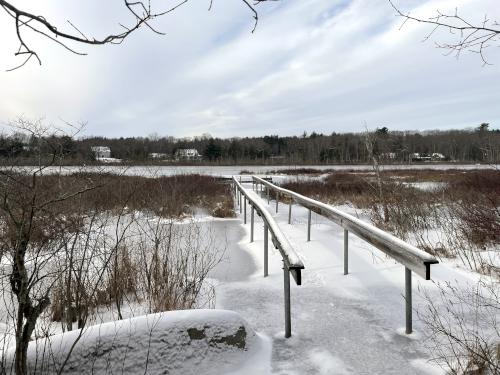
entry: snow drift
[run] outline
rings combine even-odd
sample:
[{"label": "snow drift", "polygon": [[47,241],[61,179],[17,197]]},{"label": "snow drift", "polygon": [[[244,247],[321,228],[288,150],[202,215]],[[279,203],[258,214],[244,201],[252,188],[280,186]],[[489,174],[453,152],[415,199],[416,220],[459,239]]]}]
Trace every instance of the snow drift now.
[{"label": "snow drift", "polygon": [[[237,372],[248,366],[249,359],[261,351],[266,340],[259,337],[237,313],[225,310],[185,310],[153,314],[87,327],[84,331],[76,330],[52,336],[32,342],[28,348],[29,373],[46,374],[57,373],[68,356],[63,370],[63,374],[90,373],[98,374],[109,373],[135,374],[139,373],[158,374],[221,374]],[[14,351],[10,349],[4,359],[9,373]],[[73,352],[68,355],[74,344]]]}]

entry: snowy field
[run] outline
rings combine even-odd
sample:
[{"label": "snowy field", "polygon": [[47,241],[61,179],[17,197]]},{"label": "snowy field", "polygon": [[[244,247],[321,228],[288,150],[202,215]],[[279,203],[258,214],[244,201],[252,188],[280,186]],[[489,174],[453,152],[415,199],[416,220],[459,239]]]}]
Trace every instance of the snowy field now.
[{"label": "snowy field", "polygon": [[[325,170],[329,169],[342,171],[348,170],[369,171],[373,170],[373,165],[278,165],[220,166],[128,166],[105,165],[101,166],[75,166],[49,167],[43,170],[45,174],[55,173],[68,174],[79,172],[91,172],[110,173],[124,175],[149,177],[170,176],[180,174],[202,174],[221,177],[230,177],[233,175],[238,175],[243,171],[249,171],[253,174],[262,175],[268,175],[270,171],[277,171],[287,169],[293,169],[312,168],[320,170]],[[445,164],[423,163],[424,164],[400,165],[382,165],[380,169],[387,170],[401,170],[410,169],[414,170],[425,169],[445,170],[456,169],[470,170],[495,168],[500,169],[500,165],[476,164]],[[28,170],[36,167],[22,167],[23,170]]]},{"label": "snowy field", "polygon": [[[291,282],[292,338],[284,339],[284,304],[282,260],[279,252],[269,243],[269,277],[263,278],[263,223],[256,214],[254,242],[250,244],[250,224],[244,225],[241,214],[231,219],[215,219],[202,212],[196,214],[195,221],[215,234],[214,242],[225,248],[223,261],[210,272],[208,282],[215,287],[215,308],[238,313],[218,312],[187,316],[190,326],[179,320],[183,315],[169,313],[145,317],[133,312],[130,306],[123,321],[113,321],[114,311],[109,311],[103,319],[104,324],[89,327],[73,357],[67,373],[79,373],[79,366],[84,366],[87,356],[86,349],[93,346],[97,337],[101,346],[109,330],[112,343],[103,363],[99,357],[91,368],[100,373],[115,373],[117,360],[121,373],[161,373],[166,369],[172,374],[291,374],[444,374],[443,370],[431,362],[432,354],[425,325],[419,320],[417,312],[427,309],[424,293],[437,297],[439,293],[438,283],[452,282],[464,289],[476,285],[481,276],[445,259],[430,268],[432,281],[425,281],[413,273],[413,334],[405,335],[404,267],[352,234],[349,238],[349,275],[343,275],[343,229],[313,212],[311,241],[307,242],[307,210],[294,204],[292,212],[292,223],[288,225],[288,205],[279,203],[279,212],[275,214],[275,202],[263,199],[261,203],[267,208],[296,249],[305,266],[300,287]],[[248,346],[244,351],[224,350],[186,342],[186,334],[174,327],[192,327],[193,322],[200,328],[204,319],[219,322],[227,320],[233,335],[235,327],[231,322],[242,321],[248,334]],[[67,349],[66,343],[77,330],[52,337],[52,342],[61,345],[63,354]],[[344,204],[341,209],[369,223],[369,217]],[[152,365],[145,369],[143,359],[151,360]],[[251,184],[245,184],[246,189],[251,189]]]}]

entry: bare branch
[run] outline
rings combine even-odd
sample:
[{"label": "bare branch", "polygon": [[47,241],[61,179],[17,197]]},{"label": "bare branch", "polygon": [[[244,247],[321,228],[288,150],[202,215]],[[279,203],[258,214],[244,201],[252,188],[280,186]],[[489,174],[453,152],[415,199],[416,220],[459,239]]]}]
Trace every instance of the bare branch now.
[{"label": "bare branch", "polygon": [[438,10],[436,16],[425,19],[413,16],[409,13],[405,13],[395,6],[392,0],[388,0],[398,17],[402,17],[404,21],[400,29],[409,21],[416,22],[433,26],[432,31],[425,37],[423,41],[427,41],[439,30],[446,30],[454,36],[455,40],[451,42],[435,42],[436,47],[447,50],[447,54],[454,54],[458,58],[464,50],[465,51],[479,54],[482,60],[484,65],[490,65],[484,51],[492,45],[500,43],[500,26],[498,22],[494,20],[490,20],[486,14],[481,23],[475,24],[461,16],[456,8],[454,13],[449,14],[443,13]]},{"label": "bare branch", "polygon": [[[12,17],[15,23],[16,33],[20,46],[14,56],[25,56],[24,60],[18,65],[6,71],[12,71],[20,68],[27,64],[34,57],[41,66],[41,60],[36,52],[26,44],[23,38],[23,32],[27,29],[35,32],[47,38],[73,53],[80,55],[85,55],[85,53],[78,52],[66,44],[69,42],[75,42],[80,44],[89,45],[121,44],[128,36],[144,26],[153,32],[160,35],[164,35],[164,33],[154,28],[150,21],[174,11],[188,2],[190,0],[180,0],[175,4],[167,9],[155,12],[151,8],[150,2],[124,0],[123,4],[134,18],[134,22],[130,25],[118,24],[121,27],[122,31],[99,38],[88,36],[70,20],[66,20],[74,32],[74,33],[64,31],[41,15],[37,15],[18,8],[9,1],[4,0],[0,0],[0,10],[3,9],[8,15]],[[255,22],[252,30],[252,34],[257,27],[258,15],[254,5],[268,1],[279,1],[277,0],[254,0],[252,5],[249,0],[242,0],[245,5],[252,11]],[[213,0],[209,0],[209,10],[212,8]]]}]

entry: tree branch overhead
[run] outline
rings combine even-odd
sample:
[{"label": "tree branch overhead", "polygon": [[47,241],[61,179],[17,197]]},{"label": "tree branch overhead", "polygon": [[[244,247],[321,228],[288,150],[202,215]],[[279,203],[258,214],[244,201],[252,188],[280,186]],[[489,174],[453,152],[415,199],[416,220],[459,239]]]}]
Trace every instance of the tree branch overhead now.
[{"label": "tree branch overhead", "polygon": [[411,15],[411,12],[405,12],[396,6],[392,0],[388,0],[390,4],[395,11],[397,16],[402,18],[403,22],[401,28],[408,22],[415,22],[432,26],[432,30],[425,36],[424,41],[428,40],[439,30],[448,31],[455,40],[448,42],[435,42],[436,47],[446,50],[446,55],[453,54],[458,58],[465,51],[479,54],[484,65],[491,65],[486,56],[486,50],[493,45],[500,45],[500,25],[498,21],[488,18],[487,14],[480,23],[475,23],[461,15],[457,9],[452,13],[444,13],[438,10],[435,16],[427,18],[423,18]]},{"label": "tree branch overhead", "polygon": [[[93,45],[120,44],[130,35],[139,29],[145,27],[156,34],[163,35],[165,34],[158,30],[150,23],[155,19],[171,13],[188,2],[190,0],[180,0],[173,5],[165,9],[156,11],[152,9],[150,0],[138,1],[123,0],[123,4],[134,20],[129,25],[121,23],[119,25],[123,31],[106,35],[101,37],[89,36],[70,20],[66,23],[70,25],[71,31],[63,31],[63,28],[58,26],[43,16],[28,12],[15,6],[12,1],[0,0],[0,10],[4,10],[13,20],[15,26],[19,47],[14,56],[23,56],[22,62],[16,66],[6,71],[12,71],[20,68],[27,64],[32,58],[36,59],[40,65],[42,63],[38,53],[25,42],[23,36],[26,31],[32,31],[60,45],[70,52],[80,55],[86,55],[86,53],[76,51],[76,50],[67,44],[71,42],[84,45]],[[255,22],[251,31],[254,32],[257,26],[258,16],[255,6],[263,2],[277,0],[256,0],[252,3],[246,0],[240,0],[251,10]],[[210,3],[209,10],[212,8],[212,0]]]}]

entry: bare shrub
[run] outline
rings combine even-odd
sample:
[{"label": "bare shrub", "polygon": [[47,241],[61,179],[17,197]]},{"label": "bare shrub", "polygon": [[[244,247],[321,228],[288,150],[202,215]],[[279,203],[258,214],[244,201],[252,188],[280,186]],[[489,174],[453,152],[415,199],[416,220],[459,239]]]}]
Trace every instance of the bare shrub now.
[{"label": "bare shrub", "polygon": [[[473,270],[490,275],[500,275],[500,270],[485,250],[495,251],[500,241],[500,172],[495,170],[467,171],[399,170],[381,172],[385,205],[380,199],[374,174],[335,172],[321,181],[302,180],[286,182],[283,186],[300,193],[333,204],[341,204],[347,201],[352,203],[355,207],[368,210],[375,225],[437,256],[456,257],[466,266]],[[438,191],[424,191],[412,186],[411,183],[423,181],[443,184]]]},{"label": "bare shrub", "polygon": [[[137,176],[125,176],[101,173],[75,173],[70,175],[44,175],[38,177],[40,187],[40,191],[50,195],[58,192],[62,194],[76,188],[81,189],[92,187],[81,198],[79,204],[84,211],[119,211],[125,206],[130,210],[150,210],[160,216],[167,217],[175,217],[185,214],[190,214],[193,207],[199,207],[211,212],[216,208],[218,204],[232,205],[233,203],[229,185],[221,182],[214,177],[201,175],[181,175],[152,178]],[[61,202],[54,207],[58,212],[71,213],[71,206]]]},{"label": "bare shrub", "polygon": [[[226,206],[233,201],[228,187],[211,177],[197,175],[149,178],[79,173],[67,176],[61,174],[45,175],[46,168],[61,157],[58,146],[47,144],[45,148],[53,151],[48,164],[22,169],[13,167],[0,169],[0,256],[2,263],[0,278],[5,308],[0,310],[3,319],[12,329],[15,343],[13,370],[18,374],[27,374],[27,349],[31,339],[51,335],[53,321],[59,321],[63,330],[72,330],[76,322],[78,328],[84,328],[88,323],[102,318],[99,310],[104,307],[119,319],[123,319],[122,306],[128,301],[141,302],[145,295],[151,301],[155,311],[164,309],[191,308],[200,300],[208,273],[218,261],[211,236],[200,229],[193,223],[180,226],[172,232],[177,240],[153,233],[154,228],[145,224],[166,217],[175,218],[197,207],[213,210],[221,203]],[[156,258],[150,260],[152,265],[154,290],[139,287],[141,278],[140,249],[146,254],[156,254]],[[44,129],[31,132],[40,142],[44,141]],[[158,244],[158,251],[153,253],[150,238],[155,238],[154,244]],[[20,122],[24,129],[37,126],[26,122]]]},{"label": "bare shrub", "polygon": [[231,200],[227,199],[222,202],[217,203],[216,207],[212,210],[212,216],[220,218],[233,217],[235,216],[234,208],[234,204]]},{"label": "bare shrub", "polygon": [[493,171],[476,171],[462,175],[450,184],[447,192],[457,204],[453,206],[455,215],[460,218],[462,224],[461,228],[463,235],[467,237],[469,241],[479,246],[485,246],[489,243],[500,244],[500,171]]},{"label": "bare shrub", "polygon": [[193,221],[181,224],[171,221],[165,222],[157,221],[145,221],[141,223],[138,232],[139,239],[137,243],[140,259],[139,263],[141,267],[139,271],[143,286],[142,297],[148,303],[148,312],[154,312],[192,308],[200,304],[208,304],[213,296],[210,290],[205,290],[205,282],[209,273],[222,259],[224,255],[224,248],[220,248],[215,242],[215,237],[211,227],[204,224]]},{"label": "bare shrub", "polygon": [[497,352],[500,341],[500,329],[498,318],[500,311],[500,292],[498,282],[480,282],[473,286],[465,288],[449,283],[438,285],[438,296],[424,290],[423,294],[427,305],[417,313],[424,324],[428,333],[427,342],[434,361],[443,368],[453,374],[500,374],[500,363],[497,357]]},{"label": "bare shrub", "polygon": [[366,208],[371,206],[373,202],[373,189],[366,183],[365,174],[358,174],[342,172],[334,172],[322,180],[318,181],[314,180],[287,181],[281,186],[287,189],[295,191],[301,194],[331,203],[338,204],[347,202],[351,202],[357,207],[362,208]]}]

